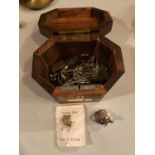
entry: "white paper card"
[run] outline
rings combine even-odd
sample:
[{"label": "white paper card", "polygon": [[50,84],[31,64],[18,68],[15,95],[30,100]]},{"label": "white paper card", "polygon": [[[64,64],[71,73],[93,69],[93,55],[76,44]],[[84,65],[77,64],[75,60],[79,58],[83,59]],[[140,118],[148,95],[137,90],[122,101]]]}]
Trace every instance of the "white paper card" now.
[{"label": "white paper card", "polygon": [[[85,110],[83,105],[72,105],[70,106],[57,106],[56,109],[56,122],[57,140],[57,145],[60,147],[81,147],[85,145]],[[67,120],[67,125],[63,122],[65,122],[64,118],[69,118],[69,120]]]}]

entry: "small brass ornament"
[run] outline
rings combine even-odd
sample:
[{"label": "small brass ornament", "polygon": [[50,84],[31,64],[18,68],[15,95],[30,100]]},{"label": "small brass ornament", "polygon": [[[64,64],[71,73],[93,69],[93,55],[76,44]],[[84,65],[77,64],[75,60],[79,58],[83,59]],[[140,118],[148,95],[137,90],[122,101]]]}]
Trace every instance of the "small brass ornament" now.
[{"label": "small brass ornament", "polygon": [[20,0],[20,3],[25,6],[29,8],[34,10],[38,10],[44,8],[50,4],[53,0]]},{"label": "small brass ornament", "polygon": [[113,123],[112,118],[110,114],[110,113],[103,109],[101,110],[99,110],[93,114],[92,119],[96,122],[105,126],[106,126],[110,123]]},{"label": "small brass ornament", "polygon": [[61,120],[64,126],[67,127],[72,127],[71,115],[63,115],[62,119]]}]

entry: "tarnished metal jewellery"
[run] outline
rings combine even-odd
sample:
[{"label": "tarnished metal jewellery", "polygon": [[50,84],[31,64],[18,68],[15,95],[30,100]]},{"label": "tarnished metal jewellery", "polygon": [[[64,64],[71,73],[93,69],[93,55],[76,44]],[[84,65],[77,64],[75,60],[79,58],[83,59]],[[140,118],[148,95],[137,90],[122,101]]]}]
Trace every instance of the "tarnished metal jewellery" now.
[{"label": "tarnished metal jewellery", "polygon": [[99,110],[96,112],[91,116],[92,120],[93,120],[98,123],[103,125],[106,126],[110,123],[113,123],[112,119],[111,114],[104,109],[100,109],[102,110]]},{"label": "tarnished metal jewellery", "polygon": [[[52,71],[55,70],[55,72],[50,73],[50,78],[51,82],[56,84],[59,85],[71,85],[83,83],[104,83],[110,78],[108,68],[103,64],[98,62],[95,58],[95,56],[91,56],[91,57],[87,54],[81,54],[81,55],[71,58],[71,59],[67,65],[62,65],[63,64],[62,61],[60,66],[60,63],[55,65],[56,67],[57,65],[57,69],[53,69],[52,67]],[[60,67],[61,66],[61,69]]]}]

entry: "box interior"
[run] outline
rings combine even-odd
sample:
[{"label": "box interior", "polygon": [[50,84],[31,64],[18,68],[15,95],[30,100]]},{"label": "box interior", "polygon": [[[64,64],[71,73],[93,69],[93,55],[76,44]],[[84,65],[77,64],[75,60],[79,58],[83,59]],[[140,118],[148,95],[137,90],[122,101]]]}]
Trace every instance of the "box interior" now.
[{"label": "box interior", "polygon": [[[68,59],[72,59],[71,58],[82,54],[86,54],[90,57],[96,53],[97,53],[97,55],[96,57],[98,61],[99,62],[103,63],[108,69],[108,70],[110,77],[111,77],[114,70],[114,59],[110,49],[98,41],[96,40],[91,40],[93,41],[77,42],[57,42],[42,55],[48,66],[50,72],[50,68],[60,61],[66,62],[67,64]],[[105,83],[100,83],[103,84]]]}]

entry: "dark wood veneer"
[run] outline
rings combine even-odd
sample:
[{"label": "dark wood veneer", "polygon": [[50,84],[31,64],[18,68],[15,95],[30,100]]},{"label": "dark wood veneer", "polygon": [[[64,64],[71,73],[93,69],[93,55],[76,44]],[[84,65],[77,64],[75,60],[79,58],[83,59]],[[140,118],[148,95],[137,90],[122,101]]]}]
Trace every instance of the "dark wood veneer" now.
[{"label": "dark wood veneer", "polygon": [[[105,35],[111,31],[113,22],[110,14],[106,11],[95,8],[63,8],[59,9],[55,9],[41,15],[39,21],[38,26],[39,24],[40,33],[47,37],[49,39],[34,52],[33,57],[32,76],[43,88],[60,102],[77,102],[98,101],[102,98],[121,76],[125,72],[121,49],[120,47],[105,37]],[[50,69],[49,71],[50,66],[61,60],[67,57],[71,57],[75,55],[79,55],[81,53],[87,53],[91,56],[97,51],[98,53],[98,60],[102,62],[107,65],[110,73],[110,78],[107,82],[94,90],[62,90],[60,86],[54,86],[50,81],[49,77]]]}]

